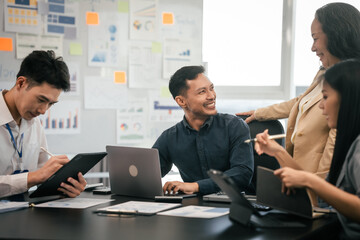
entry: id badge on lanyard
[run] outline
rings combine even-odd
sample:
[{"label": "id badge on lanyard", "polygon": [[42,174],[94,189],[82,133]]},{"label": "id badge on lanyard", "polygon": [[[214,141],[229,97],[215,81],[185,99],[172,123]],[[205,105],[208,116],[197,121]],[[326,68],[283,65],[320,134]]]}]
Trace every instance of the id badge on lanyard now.
[{"label": "id badge on lanyard", "polygon": [[15,149],[17,153],[19,158],[18,159],[17,163],[18,163],[17,169],[15,170],[13,174],[23,173],[24,172],[28,172],[28,170],[24,169],[23,168],[22,158],[23,142],[24,133],[23,132],[20,136],[19,146],[20,145],[19,147],[18,147],[14,137],[11,129],[8,123],[7,122],[6,127],[11,137],[11,139],[13,146]]}]

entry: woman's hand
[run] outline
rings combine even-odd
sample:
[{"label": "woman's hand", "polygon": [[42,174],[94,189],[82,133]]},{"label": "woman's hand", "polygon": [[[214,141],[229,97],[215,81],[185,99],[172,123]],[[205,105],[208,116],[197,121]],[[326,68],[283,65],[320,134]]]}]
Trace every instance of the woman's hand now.
[{"label": "woman's hand", "polygon": [[311,178],[315,176],[316,177],[314,174],[304,171],[300,170],[296,170],[292,168],[288,167],[283,167],[285,168],[281,168],[274,171],[274,175],[278,176],[281,180],[286,188],[300,188],[309,187],[308,183]]},{"label": "woman's hand", "polygon": [[249,123],[253,121],[254,120],[256,120],[254,114],[255,110],[250,110],[252,111],[244,112],[236,113],[237,116],[245,116],[249,115],[250,116],[246,118],[245,121],[247,123]]},{"label": "woman's hand", "polygon": [[274,140],[269,139],[268,129],[267,129],[262,133],[260,133],[256,135],[257,142],[256,140],[254,148],[259,155],[265,153],[271,156],[275,156],[276,153],[281,151],[285,151],[285,149]]}]

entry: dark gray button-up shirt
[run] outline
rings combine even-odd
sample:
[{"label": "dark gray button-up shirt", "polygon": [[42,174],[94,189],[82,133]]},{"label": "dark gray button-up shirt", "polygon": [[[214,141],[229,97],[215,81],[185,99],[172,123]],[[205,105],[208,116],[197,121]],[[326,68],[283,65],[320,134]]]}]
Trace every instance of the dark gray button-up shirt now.
[{"label": "dark gray button-up shirt", "polygon": [[216,114],[208,119],[198,131],[194,130],[187,122],[185,118],[174,126],[164,131],[155,143],[153,147],[159,150],[161,168],[162,176],[165,176],[171,169],[173,163],[177,167],[184,182],[197,182],[199,185],[199,192],[202,194],[214,193],[220,190],[218,186],[207,176],[207,170],[212,169],[223,171],[226,175],[231,176],[241,190],[248,186],[251,181],[254,165],[252,144],[244,143],[245,140],[250,138],[249,127],[243,120],[235,116],[227,114]]}]

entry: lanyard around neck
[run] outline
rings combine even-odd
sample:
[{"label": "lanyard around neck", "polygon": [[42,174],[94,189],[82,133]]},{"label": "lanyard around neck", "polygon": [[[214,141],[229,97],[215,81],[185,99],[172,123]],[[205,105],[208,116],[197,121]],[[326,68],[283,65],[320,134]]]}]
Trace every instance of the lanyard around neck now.
[{"label": "lanyard around neck", "polygon": [[14,147],[18,154],[20,159],[22,158],[22,154],[23,140],[24,133],[21,134],[20,140],[19,145],[20,143],[20,149],[18,149],[16,142],[13,136],[12,131],[8,123],[7,122],[6,126],[9,133],[11,137],[11,141],[12,141]]}]

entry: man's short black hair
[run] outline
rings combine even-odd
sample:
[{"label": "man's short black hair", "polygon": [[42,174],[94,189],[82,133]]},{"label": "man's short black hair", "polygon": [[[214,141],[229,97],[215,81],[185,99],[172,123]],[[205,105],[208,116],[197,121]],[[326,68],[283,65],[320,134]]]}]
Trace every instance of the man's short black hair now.
[{"label": "man's short black hair", "polygon": [[70,88],[70,76],[69,71],[67,66],[61,57],[55,57],[54,51],[33,51],[24,59],[22,63],[19,71],[16,78],[23,76],[27,78],[29,82],[29,87],[36,85],[40,85],[45,82],[53,86],[58,89],[61,89],[67,92]]},{"label": "man's short black hair", "polygon": [[198,75],[205,72],[205,68],[202,66],[185,66],[176,71],[171,78],[169,84],[169,89],[174,99],[177,96],[185,94],[185,91],[189,88],[187,84],[186,85],[186,80],[192,80],[196,79]]}]

